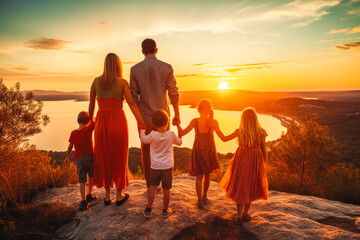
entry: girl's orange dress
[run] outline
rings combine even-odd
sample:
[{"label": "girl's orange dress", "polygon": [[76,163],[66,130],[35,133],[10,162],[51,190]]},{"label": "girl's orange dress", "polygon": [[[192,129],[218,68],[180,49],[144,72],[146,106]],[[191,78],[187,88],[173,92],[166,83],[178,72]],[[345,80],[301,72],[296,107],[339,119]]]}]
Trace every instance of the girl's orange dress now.
[{"label": "girl's orange dress", "polygon": [[227,197],[234,202],[241,204],[248,204],[255,200],[260,199],[267,200],[268,196],[268,184],[266,174],[266,166],[262,152],[260,148],[260,143],[268,134],[262,129],[262,134],[254,144],[253,146],[249,147],[240,144],[234,155],[224,176],[219,184],[227,193]]},{"label": "girl's orange dress", "polygon": [[115,183],[117,189],[125,189],[125,187],[129,185],[128,176],[128,127],[127,122],[123,108],[123,90],[118,80],[112,90],[104,91],[99,87],[98,82],[99,78],[96,78],[93,83],[97,95],[98,111],[96,116],[94,132],[94,139],[95,143],[94,150],[94,185],[98,187],[113,187],[113,183]]}]

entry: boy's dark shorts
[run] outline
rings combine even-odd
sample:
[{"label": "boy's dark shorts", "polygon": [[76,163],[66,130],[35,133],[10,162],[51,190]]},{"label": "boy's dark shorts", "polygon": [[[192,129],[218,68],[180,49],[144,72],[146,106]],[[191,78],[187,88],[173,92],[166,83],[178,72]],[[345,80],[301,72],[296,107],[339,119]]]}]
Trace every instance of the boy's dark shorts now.
[{"label": "boy's dark shorts", "polygon": [[87,173],[90,179],[91,178],[93,177],[94,162],[94,158],[93,154],[89,154],[79,157],[77,160],[77,172],[79,179],[79,183],[86,183],[87,181]]},{"label": "boy's dark shorts", "polygon": [[151,169],[150,172],[150,185],[153,186],[159,186],[161,180],[162,184],[162,188],[165,189],[171,189],[172,185],[172,168],[168,169],[161,170]]}]

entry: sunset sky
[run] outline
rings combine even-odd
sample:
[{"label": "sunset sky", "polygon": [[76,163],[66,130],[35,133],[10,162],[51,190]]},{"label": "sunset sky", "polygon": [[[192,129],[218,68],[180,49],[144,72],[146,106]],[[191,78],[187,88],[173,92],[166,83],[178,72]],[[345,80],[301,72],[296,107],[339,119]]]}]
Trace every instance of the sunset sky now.
[{"label": "sunset sky", "polygon": [[224,0],[190,1],[144,1],[54,0],[0,0],[0,75],[8,87],[19,81],[22,89],[32,90],[37,89],[67,91],[89,90],[93,78],[102,73],[104,59],[107,53],[112,52],[118,54],[123,63],[125,79],[129,79],[130,67],[144,58],[141,52],[141,41],[148,37],[153,38],[158,44],[158,58],[169,63],[173,66],[179,89],[183,91],[216,89],[220,83],[227,83],[231,89],[258,90],[264,91],[277,90],[345,90],[360,89],[360,0],[268,1],[228,1]]}]

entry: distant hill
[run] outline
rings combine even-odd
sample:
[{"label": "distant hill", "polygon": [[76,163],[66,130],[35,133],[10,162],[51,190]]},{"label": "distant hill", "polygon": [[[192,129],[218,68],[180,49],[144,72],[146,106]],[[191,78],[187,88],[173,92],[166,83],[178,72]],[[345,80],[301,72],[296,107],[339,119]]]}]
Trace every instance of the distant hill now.
[{"label": "distant hill", "polygon": [[[201,99],[205,98],[216,99],[216,105],[227,105],[230,99],[237,99],[245,102],[254,103],[262,103],[285,98],[298,98],[313,99],[331,101],[341,101],[360,102],[360,90],[346,91],[312,91],[290,92],[264,92],[258,91],[236,90],[209,90],[205,91],[180,91],[180,103],[194,105]],[[51,90],[39,90],[37,89],[32,91],[37,100],[48,101],[54,101],[75,99],[79,101],[89,101],[89,91],[82,91],[66,92]],[[24,91],[25,93],[29,91]]]},{"label": "distant hill", "polygon": [[[50,90],[31,90],[31,91],[34,95],[35,99],[41,101],[54,101],[71,100],[84,101],[88,101],[89,99],[89,92],[87,91],[82,91],[66,92]],[[23,91],[23,95],[30,91],[26,90],[28,91]]]}]

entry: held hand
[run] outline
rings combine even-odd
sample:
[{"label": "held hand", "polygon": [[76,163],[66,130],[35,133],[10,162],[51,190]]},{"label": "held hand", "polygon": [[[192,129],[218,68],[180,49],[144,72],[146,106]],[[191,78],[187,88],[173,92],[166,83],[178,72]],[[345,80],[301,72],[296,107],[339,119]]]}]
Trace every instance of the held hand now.
[{"label": "held hand", "polygon": [[180,124],[181,123],[180,118],[179,116],[175,116],[172,121],[172,125],[175,126]]},{"label": "held hand", "polygon": [[65,158],[64,163],[64,165],[68,165],[69,163],[69,158]]}]

